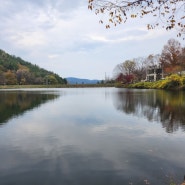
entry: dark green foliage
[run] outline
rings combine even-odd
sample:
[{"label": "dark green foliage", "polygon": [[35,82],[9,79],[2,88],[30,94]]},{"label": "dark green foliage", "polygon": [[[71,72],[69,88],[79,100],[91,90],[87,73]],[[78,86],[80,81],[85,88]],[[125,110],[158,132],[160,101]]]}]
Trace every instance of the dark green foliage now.
[{"label": "dark green foliage", "polygon": [[[13,56],[8,54],[2,50],[0,50],[0,85],[8,84],[7,83],[7,82],[15,84],[23,84],[27,85],[32,84],[40,84],[38,85],[45,84],[65,84],[67,83],[66,79],[64,79],[58,75],[50,71],[48,71],[36,65],[34,65],[29,62],[24,61],[24,60],[19,57]],[[47,79],[49,75],[53,79],[48,83]],[[10,79],[9,78],[13,76],[15,76],[16,80],[14,80],[14,82]]]}]

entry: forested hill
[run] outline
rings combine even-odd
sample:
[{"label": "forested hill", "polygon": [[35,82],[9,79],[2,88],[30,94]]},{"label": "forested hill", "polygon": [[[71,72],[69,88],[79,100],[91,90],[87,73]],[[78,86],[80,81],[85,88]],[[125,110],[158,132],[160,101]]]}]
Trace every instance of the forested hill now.
[{"label": "forested hill", "polygon": [[50,71],[48,71],[38,66],[25,61],[19,57],[13,56],[0,49],[0,85],[4,85],[4,84],[8,85],[23,84],[25,85],[30,84],[63,84],[67,83],[66,79],[64,79],[58,75]]}]

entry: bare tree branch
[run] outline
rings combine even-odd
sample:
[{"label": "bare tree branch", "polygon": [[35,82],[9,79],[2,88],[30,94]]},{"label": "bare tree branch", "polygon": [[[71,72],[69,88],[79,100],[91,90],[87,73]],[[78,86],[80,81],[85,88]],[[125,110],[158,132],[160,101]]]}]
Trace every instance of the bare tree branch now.
[{"label": "bare tree branch", "polygon": [[[177,29],[177,36],[180,37],[181,35],[185,35],[185,1],[183,0],[130,0],[126,1],[120,0],[89,0],[88,3],[88,7],[90,10],[94,10],[96,14],[108,14],[108,19],[105,24],[106,28],[110,28],[111,25],[117,26],[119,24],[124,23],[130,18],[142,18],[150,14],[154,17],[156,17],[156,19],[155,23],[148,23],[147,26],[148,29],[154,29],[159,26],[161,26],[167,30],[176,29]],[[104,23],[104,21],[100,19],[100,23]]]}]

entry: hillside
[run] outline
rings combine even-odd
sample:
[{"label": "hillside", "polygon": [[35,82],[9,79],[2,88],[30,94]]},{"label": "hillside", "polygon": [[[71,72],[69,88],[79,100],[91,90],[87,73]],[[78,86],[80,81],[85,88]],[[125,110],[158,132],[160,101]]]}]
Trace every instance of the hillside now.
[{"label": "hillside", "polygon": [[19,57],[13,56],[0,49],[0,85],[5,85],[3,84],[10,85],[21,84],[25,85],[44,84],[65,84],[67,83],[66,79],[64,79],[58,75],[50,71],[48,71],[38,66],[25,61]]},{"label": "hillside", "polygon": [[96,84],[100,81],[98,80],[94,80],[86,79],[82,79],[73,77],[70,77],[66,78],[66,79],[69,84]]}]

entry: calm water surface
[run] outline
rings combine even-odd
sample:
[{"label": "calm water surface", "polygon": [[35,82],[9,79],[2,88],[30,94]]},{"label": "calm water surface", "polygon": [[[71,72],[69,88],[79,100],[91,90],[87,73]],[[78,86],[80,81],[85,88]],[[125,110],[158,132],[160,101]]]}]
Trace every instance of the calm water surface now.
[{"label": "calm water surface", "polygon": [[149,183],[153,185],[162,185],[169,184],[171,177],[180,184],[185,173],[185,92],[174,92],[155,90],[135,90],[108,88],[81,88],[77,89],[47,89],[1,90],[0,93],[0,185],[128,185],[141,185]]}]

